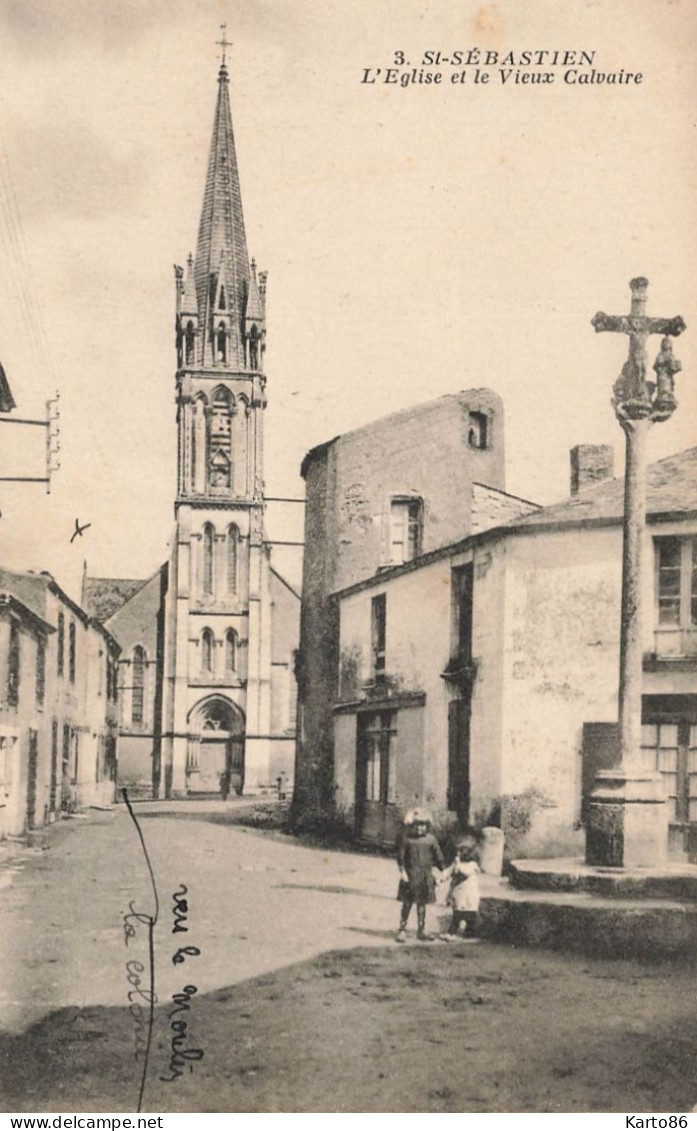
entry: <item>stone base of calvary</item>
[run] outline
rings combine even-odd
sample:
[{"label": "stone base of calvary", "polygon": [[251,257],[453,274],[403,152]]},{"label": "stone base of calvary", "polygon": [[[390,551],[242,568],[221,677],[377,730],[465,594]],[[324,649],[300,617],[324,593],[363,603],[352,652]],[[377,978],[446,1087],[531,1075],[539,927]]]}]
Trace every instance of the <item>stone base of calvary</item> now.
[{"label": "stone base of calvary", "polygon": [[[641,609],[642,558],[645,537],[647,438],[652,424],[669,419],[676,407],[673,379],[682,366],[673,356],[671,338],[680,335],[686,326],[682,318],[653,318],[646,316],[647,279],[631,279],[631,308],[628,316],[612,316],[598,312],[591,322],[596,331],[621,332],[629,336],[629,355],[613,388],[613,408],[626,437],[624,521],[619,687],[619,768],[599,772],[588,804],[586,832],[586,864],[622,868],[660,868],[667,863],[668,823],[662,775],[643,766],[641,747],[641,715],[643,660]],[[653,368],[655,379],[649,379],[647,352],[648,337],[656,333],[663,336]]]}]

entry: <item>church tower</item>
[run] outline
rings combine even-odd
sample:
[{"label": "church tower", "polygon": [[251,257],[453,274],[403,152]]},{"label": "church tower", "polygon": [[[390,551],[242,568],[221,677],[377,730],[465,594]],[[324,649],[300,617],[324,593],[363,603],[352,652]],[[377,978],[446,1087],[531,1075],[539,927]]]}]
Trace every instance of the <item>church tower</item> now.
[{"label": "church tower", "polygon": [[232,789],[254,791],[268,783],[270,772],[271,607],[268,550],[264,540],[263,417],[266,404],[264,365],[266,276],[249,260],[229,99],[229,76],[223,55],[195,258],[190,255],[185,268],[175,267],[176,316],[178,463],[175,509],[176,535],[170,564],[164,648],[163,782],[167,795],[217,793],[226,780]]}]

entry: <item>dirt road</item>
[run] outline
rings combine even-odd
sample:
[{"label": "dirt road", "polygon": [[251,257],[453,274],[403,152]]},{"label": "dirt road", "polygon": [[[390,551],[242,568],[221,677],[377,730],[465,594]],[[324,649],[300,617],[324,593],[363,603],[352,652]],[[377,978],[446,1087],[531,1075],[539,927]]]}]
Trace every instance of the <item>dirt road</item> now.
[{"label": "dirt road", "polygon": [[[687,967],[609,963],[480,943],[394,945],[396,865],[387,859],[307,848],[283,837],[247,832],[229,824],[230,808],[216,802],[197,806],[148,805],[137,810],[159,897],[154,949],[157,1001],[143,1102],[144,1111],[309,1112],[548,1111],[685,1111],[697,1101],[693,971]],[[2,905],[4,1034],[0,1046],[6,1086],[6,1111],[134,1111],[138,1100],[147,1031],[148,916],[155,913],[154,895],[138,833],[124,809],[66,822],[50,831],[47,850],[36,850],[5,872]]]}]

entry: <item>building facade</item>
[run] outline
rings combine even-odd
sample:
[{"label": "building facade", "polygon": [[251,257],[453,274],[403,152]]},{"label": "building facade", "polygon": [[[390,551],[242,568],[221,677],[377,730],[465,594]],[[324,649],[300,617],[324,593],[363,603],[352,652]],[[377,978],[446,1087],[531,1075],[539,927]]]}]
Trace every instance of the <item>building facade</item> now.
[{"label": "building facade", "polygon": [[91,805],[110,804],[115,800],[118,726],[116,672],[120,648],[111,634],[73,602],[48,574],[19,573],[2,569],[0,578],[0,835],[16,836],[57,819],[58,815]]},{"label": "building facade", "polygon": [[298,686],[298,730],[294,804],[298,814],[334,811],[334,706],[337,701],[340,660],[337,591],[368,579],[378,579],[392,568],[414,560],[471,533],[477,520],[474,484],[503,498],[505,461],[503,405],[497,394],[485,388],[453,394],[382,419],[312,449],[301,466],[307,490]]},{"label": "building facade", "polygon": [[[582,853],[584,806],[597,770],[618,764],[616,735],[621,587],[623,482],[612,478],[612,450],[583,447],[572,452],[572,494],[564,503],[531,511],[472,533],[468,538],[339,590],[336,595],[338,686],[332,709],[334,736],[334,787],[337,806],[352,818],[359,836],[389,842],[405,809],[420,803],[464,823],[486,821],[495,810],[511,811],[523,798],[533,807],[524,850],[536,856]],[[646,768],[663,773],[673,856],[687,851],[697,828],[697,448],[656,463],[649,469],[643,603],[644,617],[643,757]]]},{"label": "building facade", "polygon": [[264,532],[263,424],[267,379],[264,372],[266,276],[249,260],[229,100],[229,76],[224,63],[219,70],[216,106],[195,258],[189,255],[186,268],[175,267],[178,460],[176,472],[175,531],[170,560],[147,581],[86,578],[83,598],[88,607],[108,611],[106,622],[124,648],[120,669],[124,783],[160,795],[202,795],[231,790],[254,792],[272,786],[280,772],[292,777],[294,745],[293,655],[298,637],[299,597],[271,567],[271,549]]}]

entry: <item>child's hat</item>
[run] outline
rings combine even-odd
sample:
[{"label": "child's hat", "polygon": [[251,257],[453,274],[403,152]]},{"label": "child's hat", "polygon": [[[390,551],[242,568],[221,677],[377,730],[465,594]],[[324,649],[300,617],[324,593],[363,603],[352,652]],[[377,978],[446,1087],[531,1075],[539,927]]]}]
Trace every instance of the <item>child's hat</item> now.
[{"label": "child's hat", "polygon": [[407,811],[403,820],[404,825],[413,825],[419,823],[423,823],[432,825],[433,819],[432,814],[428,810],[421,808],[415,808]]}]

